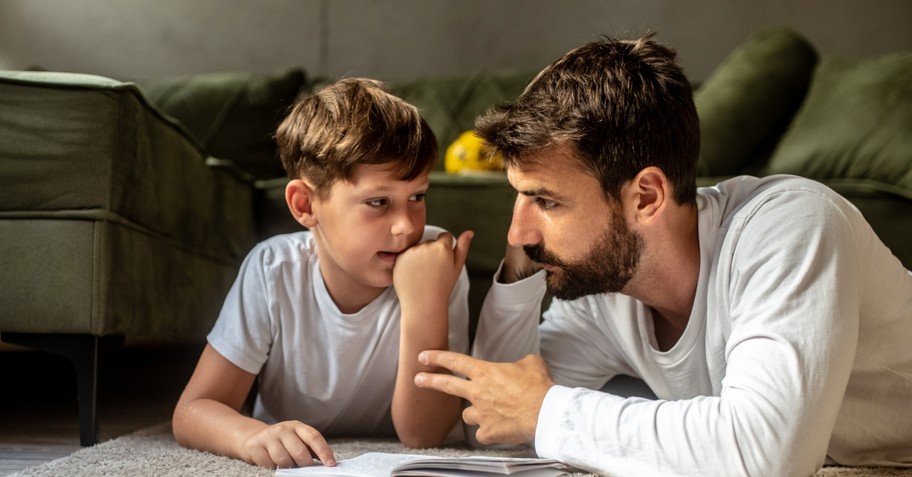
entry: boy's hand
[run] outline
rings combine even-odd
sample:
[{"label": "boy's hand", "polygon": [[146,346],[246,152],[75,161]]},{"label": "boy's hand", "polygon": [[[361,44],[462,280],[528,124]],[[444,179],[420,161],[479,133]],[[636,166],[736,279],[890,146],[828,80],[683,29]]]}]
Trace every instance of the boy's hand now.
[{"label": "boy's hand", "polygon": [[437,239],[417,244],[405,251],[397,257],[393,271],[393,283],[400,301],[425,310],[447,303],[450,295],[463,268],[474,233],[467,230],[459,236],[454,249],[453,244],[453,234],[443,232]]},{"label": "boy's hand", "polygon": [[315,464],[314,458],[318,459],[325,466],[336,466],[336,461],[334,455],[328,444],[319,431],[299,421],[284,421],[267,427],[247,437],[244,443],[244,450],[247,456],[246,461],[267,468],[282,468],[310,466]]}]

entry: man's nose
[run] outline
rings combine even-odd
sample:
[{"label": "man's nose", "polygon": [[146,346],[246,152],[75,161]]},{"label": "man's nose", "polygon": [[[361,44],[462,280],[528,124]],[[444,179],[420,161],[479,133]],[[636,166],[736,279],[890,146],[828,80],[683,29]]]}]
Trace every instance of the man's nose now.
[{"label": "man's nose", "polygon": [[529,201],[525,196],[518,195],[515,203],[512,217],[510,227],[508,231],[508,243],[512,246],[520,247],[524,245],[536,244],[541,241],[541,236],[536,227]]}]

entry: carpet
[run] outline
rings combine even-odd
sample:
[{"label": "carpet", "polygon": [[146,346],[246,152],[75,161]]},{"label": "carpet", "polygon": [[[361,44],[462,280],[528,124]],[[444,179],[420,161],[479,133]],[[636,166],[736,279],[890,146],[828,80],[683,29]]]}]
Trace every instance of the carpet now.
[{"label": "carpet", "polygon": [[[24,477],[35,477],[156,476],[160,477],[205,476],[274,477],[273,471],[244,463],[238,460],[184,448],[177,444],[172,435],[169,422],[79,450],[69,456],[26,469],[14,475]],[[392,439],[331,439],[329,442],[338,459],[352,458],[367,452],[411,453],[454,457],[458,456],[479,455],[521,457],[533,456],[529,449],[470,449],[460,444],[452,444],[443,448],[422,450],[408,449]],[[817,473],[816,477],[912,476],[912,469],[833,467],[825,467]],[[574,476],[592,476],[585,473],[575,473]]]}]

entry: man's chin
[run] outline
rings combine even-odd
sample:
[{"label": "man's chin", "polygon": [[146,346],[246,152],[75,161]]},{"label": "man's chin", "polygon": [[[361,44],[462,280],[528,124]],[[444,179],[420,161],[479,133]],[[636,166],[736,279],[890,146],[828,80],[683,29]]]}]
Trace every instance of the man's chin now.
[{"label": "man's chin", "polygon": [[615,293],[616,290],[601,289],[594,287],[589,283],[582,286],[569,280],[564,276],[560,276],[559,272],[549,272],[546,273],[546,289],[552,297],[565,301],[572,301],[586,296],[607,293]]},{"label": "man's chin", "polygon": [[581,297],[575,290],[576,287],[568,286],[568,284],[561,280],[559,272],[548,270],[546,272],[546,289],[552,297],[565,301],[574,300]]}]

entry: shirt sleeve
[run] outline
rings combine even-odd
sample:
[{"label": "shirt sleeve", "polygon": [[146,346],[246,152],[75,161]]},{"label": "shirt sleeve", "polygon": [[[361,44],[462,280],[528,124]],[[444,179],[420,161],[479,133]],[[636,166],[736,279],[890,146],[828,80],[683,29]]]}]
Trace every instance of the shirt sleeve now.
[{"label": "shirt sleeve", "polygon": [[[547,362],[552,379],[559,384],[597,389],[618,374],[636,374],[622,359],[616,336],[611,334],[616,328],[604,325],[603,321],[613,319],[604,315],[622,311],[632,315],[634,310],[611,307],[611,311],[595,308],[590,300],[565,301],[554,299],[542,318],[542,301],[546,293],[545,272],[540,271],[530,277],[510,284],[494,282],[482,307],[473,353],[476,358],[499,362],[514,362],[529,354],[541,355]],[[625,304],[630,305],[634,300],[625,300]]]},{"label": "shirt sleeve", "polygon": [[859,265],[852,230],[848,207],[817,191],[791,191],[771,195],[751,210],[739,212],[738,219],[731,223],[716,272],[728,276],[720,281],[722,302],[714,304],[707,321],[720,328],[718,336],[709,331],[706,339],[723,341],[725,370],[719,394],[672,401],[620,397],[584,389],[556,386],[549,391],[541,408],[534,444],[539,455],[609,475],[724,475],[728,476],[811,475],[823,464],[830,435],[835,423],[855,355],[859,317]]},{"label": "shirt sleeve", "polygon": [[500,275],[503,262],[495,273],[492,285],[486,297],[479,315],[479,321],[473,346],[473,356],[487,361],[502,362],[514,362],[529,354],[539,354],[539,335],[538,328],[541,317],[541,304],[545,294],[545,271],[540,271],[531,276],[513,283],[507,284],[497,282],[496,277]]},{"label": "shirt sleeve", "polygon": [[448,311],[449,321],[449,335],[448,342],[450,351],[465,353],[469,351],[469,339],[468,335],[469,325],[469,313],[468,302],[469,282],[466,269],[463,267],[450,298]]},{"label": "shirt sleeve", "polygon": [[216,323],[207,337],[209,344],[220,354],[228,360],[245,371],[257,375],[268,358],[274,332],[271,328],[270,308],[266,298],[272,294],[268,287],[264,262],[269,251],[260,244],[250,252],[241,265],[238,275],[227,295]]}]

